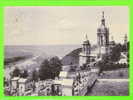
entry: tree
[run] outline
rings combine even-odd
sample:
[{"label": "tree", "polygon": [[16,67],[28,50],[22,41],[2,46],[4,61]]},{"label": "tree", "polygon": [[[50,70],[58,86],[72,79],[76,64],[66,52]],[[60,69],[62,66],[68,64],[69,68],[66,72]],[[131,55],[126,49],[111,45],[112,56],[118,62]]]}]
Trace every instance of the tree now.
[{"label": "tree", "polygon": [[33,81],[37,81],[38,79],[38,73],[35,69],[32,73],[32,79]]},{"label": "tree", "polygon": [[120,61],[121,49],[122,48],[121,44],[117,44],[116,46],[112,48],[112,50],[110,54],[110,60],[114,62],[118,61],[119,59]]},{"label": "tree", "polygon": [[62,66],[61,62],[57,56],[56,56],[52,58],[51,58],[49,62],[50,66],[53,71],[52,70],[53,78],[59,75],[60,72],[62,68],[61,66]]},{"label": "tree", "polygon": [[38,74],[39,73],[35,70],[33,70],[32,74],[32,78],[31,78],[33,82],[33,86],[31,87],[33,87],[33,91],[35,91],[36,85],[35,84],[36,80],[37,82],[39,77]]},{"label": "tree", "polygon": [[51,70],[49,64],[49,62],[46,58],[42,63],[39,70],[39,76],[40,80],[44,80],[50,78],[51,78]]},{"label": "tree", "polygon": [[122,45],[121,53],[122,52],[128,52],[129,48],[129,42],[127,42],[127,43]]},{"label": "tree", "polygon": [[20,75],[20,69],[16,67],[13,71],[11,77],[19,77]]},{"label": "tree", "polygon": [[58,76],[60,71],[61,71],[61,66],[62,66],[61,62],[58,57],[54,57],[52,58],[48,61],[47,59],[43,61],[40,67],[39,74],[39,78],[42,80],[49,79],[53,79]]},{"label": "tree", "polygon": [[29,71],[25,70],[21,73],[20,77],[25,78],[29,77],[28,76],[28,72]]},{"label": "tree", "polygon": [[109,60],[110,56],[109,54],[104,54],[102,58],[102,62],[106,64],[106,63],[110,63],[109,62],[110,58]]}]

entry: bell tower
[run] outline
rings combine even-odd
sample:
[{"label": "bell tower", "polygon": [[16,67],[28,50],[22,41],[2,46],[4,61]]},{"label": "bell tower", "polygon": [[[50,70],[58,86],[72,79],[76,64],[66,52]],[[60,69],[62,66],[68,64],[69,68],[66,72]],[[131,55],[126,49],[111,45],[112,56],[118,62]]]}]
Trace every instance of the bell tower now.
[{"label": "bell tower", "polygon": [[105,23],[104,12],[102,12],[102,16],[101,23],[100,27],[97,29],[97,42],[99,51],[98,56],[98,57],[102,57],[103,55],[108,53],[109,52],[108,48],[109,44],[109,28],[106,27]]},{"label": "bell tower", "polygon": [[91,46],[87,36],[86,34],[85,39],[83,42],[82,47],[82,51],[79,55],[79,65],[82,66],[85,64],[88,64],[90,61],[90,56]]}]

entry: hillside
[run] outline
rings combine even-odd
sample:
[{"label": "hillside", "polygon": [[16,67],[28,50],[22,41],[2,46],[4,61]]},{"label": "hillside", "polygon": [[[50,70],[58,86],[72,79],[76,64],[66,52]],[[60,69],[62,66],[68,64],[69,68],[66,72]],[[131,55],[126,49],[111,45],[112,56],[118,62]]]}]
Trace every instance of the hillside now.
[{"label": "hillside", "polygon": [[79,49],[76,49],[69,53],[65,56],[62,58],[62,64],[65,65],[74,64],[78,64],[79,62],[79,53],[81,52],[82,48],[77,48]]},{"label": "hillside", "polygon": [[[75,64],[79,64],[79,54],[82,50],[82,48],[79,48],[75,49],[62,58],[62,64],[65,65]],[[91,48],[91,52],[94,52],[96,50],[97,46],[98,45],[93,45]]]}]

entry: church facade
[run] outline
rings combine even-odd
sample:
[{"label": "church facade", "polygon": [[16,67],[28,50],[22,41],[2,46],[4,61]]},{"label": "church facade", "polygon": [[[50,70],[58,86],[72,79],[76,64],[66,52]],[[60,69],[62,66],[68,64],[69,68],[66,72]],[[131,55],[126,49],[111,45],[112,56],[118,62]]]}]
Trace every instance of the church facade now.
[{"label": "church facade", "polygon": [[[103,57],[103,55],[105,55],[109,53],[109,28],[106,27],[105,21],[104,12],[102,12],[102,17],[100,25],[97,30],[97,48],[93,51],[91,53],[91,45],[87,37],[87,34],[86,37],[85,41],[83,41],[82,47],[82,51],[79,55],[79,66],[82,66],[86,64],[89,64],[92,58],[95,58],[95,60]],[[95,55],[94,53],[95,51]]]},{"label": "church facade", "polygon": [[91,61],[90,60],[91,46],[87,36],[86,34],[86,40],[83,42],[82,47],[82,51],[79,55],[79,66],[84,66],[82,65],[87,64]]}]

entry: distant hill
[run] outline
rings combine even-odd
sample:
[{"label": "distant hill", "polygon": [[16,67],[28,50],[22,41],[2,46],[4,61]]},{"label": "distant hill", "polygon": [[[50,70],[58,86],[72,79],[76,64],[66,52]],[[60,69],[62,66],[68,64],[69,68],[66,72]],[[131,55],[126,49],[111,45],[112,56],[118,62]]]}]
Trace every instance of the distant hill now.
[{"label": "distant hill", "polygon": [[[62,64],[65,65],[75,64],[79,64],[79,54],[82,50],[82,48],[78,48],[72,51],[62,58]],[[97,45],[93,45],[91,48],[92,51],[95,51],[97,47]]]},{"label": "distant hill", "polygon": [[23,62],[28,59],[31,58],[35,57],[34,58],[33,60],[37,62],[41,62],[43,58],[47,58],[47,57],[46,53],[39,51],[41,50],[36,49],[36,47],[32,46],[27,46],[29,45],[25,46],[21,45],[23,46],[15,45],[7,45],[9,46],[5,46],[4,55],[4,64],[6,65],[19,62]]},{"label": "distant hill", "polygon": [[8,59],[18,57],[23,57],[26,56],[24,57],[29,56],[33,55],[33,51],[32,53],[31,50],[29,50],[22,47],[24,46],[5,46],[4,51],[4,55],[5,59]]}]

